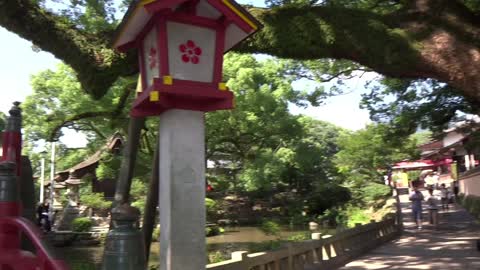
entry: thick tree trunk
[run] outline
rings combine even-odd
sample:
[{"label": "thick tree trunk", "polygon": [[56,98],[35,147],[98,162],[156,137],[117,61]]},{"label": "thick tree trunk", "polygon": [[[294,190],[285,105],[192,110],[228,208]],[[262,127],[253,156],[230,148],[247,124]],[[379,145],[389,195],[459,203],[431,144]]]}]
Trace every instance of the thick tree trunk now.
[{"label": "thick tree trunk", "polygon": [[145,118],[141,117],[131,117],[129,124],[128,136],[126,145],[123,150],[122,161],[119,173],[118,180],[116,184],[115,197],[114,205],[120,205],[129,201],[130,193],[131,182],[135,165],[138,150],[141,131],[143,127],[145,122]]}]

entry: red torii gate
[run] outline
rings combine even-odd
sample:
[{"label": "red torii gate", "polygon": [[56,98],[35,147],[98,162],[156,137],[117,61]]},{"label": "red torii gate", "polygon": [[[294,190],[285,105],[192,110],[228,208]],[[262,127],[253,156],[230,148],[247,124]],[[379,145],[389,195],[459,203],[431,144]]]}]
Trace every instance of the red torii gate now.
[{"label": "red torii gate", "polygon": [[[0,163],[0,269],[5,270],[66,270],[70,268],[61,260],[55,257],[48,245],[44,240],[40,231],[35,224],[25,218],[21,217],[22,205],[18,193],[19,187],[18,182],[21,172],[21,111],[19,107],[20,102],[15,102],[9,113],[6,130],[2,133],[3,143],[2,148],[3,154]],[[22,236],[30,241],[32,244],[34,251],[26,250],[22,249]]]}]

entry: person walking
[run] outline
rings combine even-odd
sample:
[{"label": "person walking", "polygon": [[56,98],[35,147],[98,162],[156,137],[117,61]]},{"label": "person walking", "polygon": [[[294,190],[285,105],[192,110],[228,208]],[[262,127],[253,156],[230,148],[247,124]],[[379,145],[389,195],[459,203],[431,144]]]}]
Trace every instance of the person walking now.
[{"label": "person walking", "polygon": [[455,180],[453,183],[453,187],[454,199],[457,204],[458,202],[459,186],[458,180]]},{"label": "person walking", "polygon": [[433,189],[429,189],[428,191],[429,195],[426,200],[428,212],[429,214],[429,223],[435,227],[436,228],[438,224],[438,203],[436,198],[433,194]]},{"label": "person walking", "polygon": [[449,208],[449,193],[450,193],[448,189],[446,188],[445,184],[441,184],[440,192],[441,196],[442,211],[443,210],[448,210]]},{"label": "person walking", "polygon": [[412,202],[412,213],[418,229],[422,229],[422,210],[423,212],[422,206],[422,202],[424,198],[423,194],[418,190],[418,186],[417,185],[413,185],[413,190],[409,196],[410,201]]},{"label": "person walking", "polygon": [[50,206],[48,201],[45,201],[37,207],[37,220],[38,226],[40,226],[41,227],[43,231],[48,232],[51,230],[51,226],[48,214]]}]

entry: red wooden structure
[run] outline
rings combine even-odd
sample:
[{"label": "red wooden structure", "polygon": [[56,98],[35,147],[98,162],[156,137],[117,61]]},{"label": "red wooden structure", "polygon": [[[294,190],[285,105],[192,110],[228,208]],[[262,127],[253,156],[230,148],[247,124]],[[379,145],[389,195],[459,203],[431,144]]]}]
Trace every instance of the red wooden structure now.
[{"label": "red wooden structure", "polygon": [[[65,270],[69,268],[63,261],[56,258],[43,239],[42,234],[35,224],[25,218],[21,217],[22,205],[18,195],[18,179],[20,175],[21,169],[20,155],[21,151],[21,117],[19,103],[14,103],[15,106],[10,110],[10,116],[7,122],[6,130],[3,134],[3,153],[1,161],[0,182],[0,269],[5,270]],[[22,249],[22,237],[29,240],[32,245],[31,251]]]}]

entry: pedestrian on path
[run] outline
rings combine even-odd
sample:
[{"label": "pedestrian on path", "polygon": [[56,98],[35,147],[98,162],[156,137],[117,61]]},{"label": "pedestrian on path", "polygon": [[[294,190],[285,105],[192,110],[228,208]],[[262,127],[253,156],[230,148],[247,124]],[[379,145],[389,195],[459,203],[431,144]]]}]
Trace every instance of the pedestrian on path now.
[{"label": "pedestrian on path", "polygon": [[450,193],[448,189],[446,188],[445,184],[441,184],[440,192],[441,194],[441,198],[442,210],[448,210],[449,208],[449,193]]},{"label": "pedestrian on path", "polygon": [[458,180],[455,180],[453,183],[453,188],[454,198],[456,203],[458,202],[459,186]]},{"label": "pedestrian on path", "polygon": [[416,223],[418,229],[422,229],[422,210],[423,212],[422,206],[422,202],[424,198],[423,194],[418,190],[418,186],[417,185],[413,185],[413,190],[409,197],[409,198],[412,203],[412,209],[413,217]]},{"label": "pedestrian on path", "polygon": [[438,202],[437,198],[433,195],[433,189],[429,189],[428,191],[429,195],[426,200],[428,212],[429,214],[429,223],[437,227],[438,223]]}]

